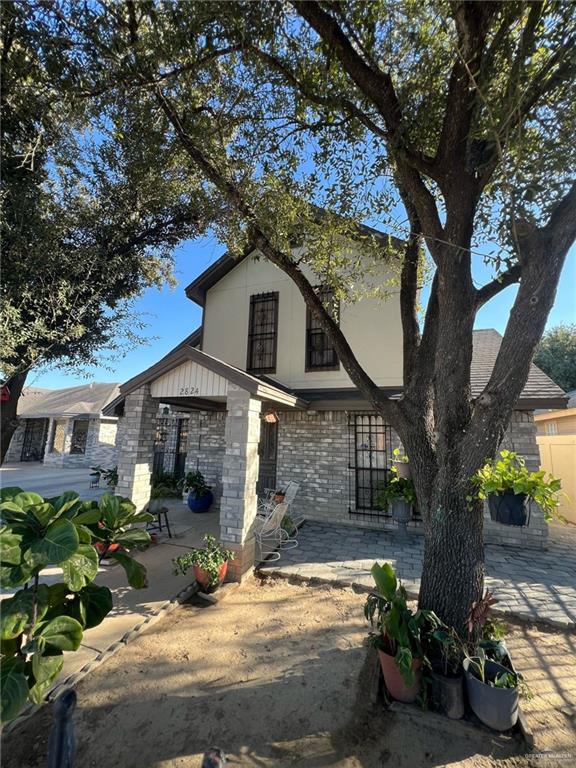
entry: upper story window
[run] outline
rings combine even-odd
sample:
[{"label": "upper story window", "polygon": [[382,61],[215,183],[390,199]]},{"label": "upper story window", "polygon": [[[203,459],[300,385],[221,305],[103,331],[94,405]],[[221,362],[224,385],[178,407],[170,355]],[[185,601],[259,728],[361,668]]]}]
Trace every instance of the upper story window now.
[{"label": "upper story window", "polygon": [[278,291],[252,295],[250,301],[250,311],[248,337],[247,371],[251,373],[274,373],[276,369],[278,318],[278,306],[279,296]]},{"label": "upper story window", "polygon": [[89,420],[74,420],[70,451],[71,454],[85,454],[86,448],[89,425]]},{"label": "upper story window", "polygon": [[[307,306],[306,315],[306,348],[305,353],[306,357],[305,371],[325,370],[339,370],[339,361],[331,341],[319,325],[309,308]],[[331,288],[327,287],[321,287],[316,289],[317,294],[334,320],[339,321],[339,305]]]}]

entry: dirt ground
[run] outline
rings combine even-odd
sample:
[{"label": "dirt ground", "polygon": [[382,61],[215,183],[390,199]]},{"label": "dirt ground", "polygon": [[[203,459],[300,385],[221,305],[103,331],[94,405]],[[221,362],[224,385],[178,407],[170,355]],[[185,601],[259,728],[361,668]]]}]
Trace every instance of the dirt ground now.
[{"label": "dirt ground", "polygon": [[[536,737],[535,750],[548,756],[524,755],[526,748],[520,737],[495,737],[489,732],[412,707],[394,711],[370,703],[370,674],[362,608],[364,596],[349,589],[295,585],[281,580],[253,581],[238,589],[219,605],[194,604],[183,606],[111,658],[78,685],[78,709],[75,716],[79,768],[105,765],[126,768],[200,768],[202,751],[216,744],[226,752],[229,765],[244,768],[384,768],[456,767],[463,768],[567,768],[576,767],[576,636],[519,625],[512,626],[508,641],[514,659],[536,695],[524,706]],[[31,768],[44,765],[51,712],[48,706],[4,739],[2,757],[3,768]]]}]

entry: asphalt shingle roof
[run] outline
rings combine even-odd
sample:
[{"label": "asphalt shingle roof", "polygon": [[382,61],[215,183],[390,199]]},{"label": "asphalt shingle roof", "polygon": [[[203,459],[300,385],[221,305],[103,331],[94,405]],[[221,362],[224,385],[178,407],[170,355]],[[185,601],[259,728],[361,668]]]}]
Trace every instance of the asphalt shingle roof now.
[{"label": "asphalt shingle roof", "polygon": [[24,389],[18,405],[18,416],[26,418],[78,416],[82,415],[91,416],[98,416],[107,403],[116,397],[119,392],[118,383],[92,383],[90,384],[58,390],[52,390],[30,387]]},{"label": "asphalt shingle roof", "polygon": [[[487,383],[492,372],[503,337],[494,329],[483,329],[473,331],[473,354],[471,368],[471,388],[473,397],[478,397]],[[521,399],[538,399],[561,398],[566,396],[563,390],[556,384],[541,370],[536,365],[531,364],[528,379],[521,395]]]}]

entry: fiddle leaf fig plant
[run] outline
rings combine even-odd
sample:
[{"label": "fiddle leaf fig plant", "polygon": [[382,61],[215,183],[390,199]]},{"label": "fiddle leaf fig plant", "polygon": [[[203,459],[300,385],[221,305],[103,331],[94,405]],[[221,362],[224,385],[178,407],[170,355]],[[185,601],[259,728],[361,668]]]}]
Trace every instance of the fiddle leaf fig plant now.
[{"label": "fiddle leaf fig plant", "polygon": [[[147,586],[145,567],[131,557],[130,551],[147,547],[150,540],[147,531],[134,527],[148,521],[153,516],[138,513],[130,500],[105,494],[98,502],[81,500],[75,491],[67,491],[58,497],[46,499],[38,494],[11,487],[0,490],[0,588],[13,591],[12,596],[3,600],[0,628],[1,721],[15,718],[29,700],[39,705],[63,668],[63,652],[77,650],[82,640],[84,630],[98,625],[112,609],[112,594],[107,587],[94,584],[100,563],[96,544],[124,567],[130,585],[137,588]],[[55,566],[63,571],[61,581],[50,584],[43,583],[43,569]],[[109,552],[111,544],[118,544],[118,551]]]},{"label": "fiddle leaf fig plant", "polygon": [[542,471],[529,471],[523,458],[513,451],[502,450],[497,458],[488,462],[475,473],[472,480],[477,489],[477,498],[485,500],[492,494],[502,494],[509,492],[516,494],[523,494],[538,504],[542,510],[546,521],[550,522],[554,517],[562,517],[558,514],[559,494],[561,490],[561,481]]}]

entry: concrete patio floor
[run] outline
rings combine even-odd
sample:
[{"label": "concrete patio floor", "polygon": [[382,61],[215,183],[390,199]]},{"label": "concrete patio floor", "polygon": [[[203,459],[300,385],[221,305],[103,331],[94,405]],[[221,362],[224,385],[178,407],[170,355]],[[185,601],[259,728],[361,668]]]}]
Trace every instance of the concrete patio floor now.
[{"label": "concrete patio floor", "polygon": [[[576,526],[553,523],[550,530],[549,546],[546,551],[516,549],[497,545],[487,545],[485,549],[486,569],[486,588],[493,592],[499,603],[495,607],[495,613],[509,614],[524,619],[541,621],[565,628],[576,628]],[[419,590],[423,551],[422,536],[413,533],[408,544],[401,544],[393,533],[313,522],[307,522],[299,531],[297,548],[283,551],[279,561],[262,564],[261,570],[284,576],[333,582],[365,588],[374,586],[369,570],[375,561],[392,563],[411,596],[416,597]]]}]

